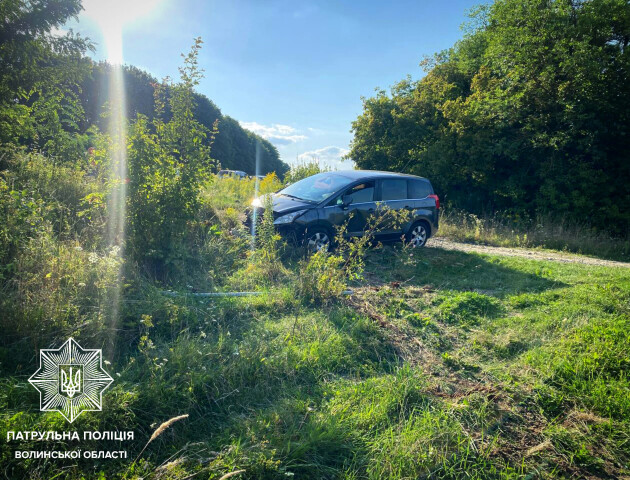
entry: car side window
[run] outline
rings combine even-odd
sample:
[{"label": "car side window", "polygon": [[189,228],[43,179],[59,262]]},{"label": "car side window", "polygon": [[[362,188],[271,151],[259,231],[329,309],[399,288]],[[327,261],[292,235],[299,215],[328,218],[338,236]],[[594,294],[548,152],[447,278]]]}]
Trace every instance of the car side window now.
[{"label": "car side window", "polygon": [[428,181],[418,179],[420,180],[409,180],[409,199],[422,199],[433,193],[432,187]]},{"label": "car side window", "polygon": [[352,196],[352,204],[364,203],[374,201],[375,182],[371,182],[367,182],[356,185],[345,192],[337,198],[336,203],[337,205],[341,205],[343,201],[343,196]]},{"label": "car side window", "polygon": [[385,179],[381,181],[381,199],[382,201],[407,199],[407,179]]}]

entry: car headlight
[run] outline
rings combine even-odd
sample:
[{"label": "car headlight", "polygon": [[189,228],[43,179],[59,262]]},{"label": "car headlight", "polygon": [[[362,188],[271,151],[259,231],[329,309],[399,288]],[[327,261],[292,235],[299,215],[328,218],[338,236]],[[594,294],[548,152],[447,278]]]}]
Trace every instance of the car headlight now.
[{"label": "car headlight", "polygon": [[275,225],[283,224],[287,224],[292,222],[298,217],[307,211],[305,210],[301,210],[294,212],[278,217],[274,222]]},{"label": "car headlight", "polygon": [[256,208],[260,208],[263,206],[260,198],[258,197],[256,198],[254,198],[251,203],[251,206]]}]

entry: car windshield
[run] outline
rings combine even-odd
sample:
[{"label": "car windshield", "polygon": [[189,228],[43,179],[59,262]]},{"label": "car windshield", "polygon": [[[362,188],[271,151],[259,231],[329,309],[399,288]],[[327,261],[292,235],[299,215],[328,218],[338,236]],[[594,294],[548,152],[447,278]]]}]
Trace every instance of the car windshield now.
[{"label": "car windshield", "polygon": [[293,197],[299,199],[317,203],[325,200],[353,181],[352,179],[345,177],[341,175],[329,172],[325,172],[308,177],[297,182],[278,192],[282,195]]}]

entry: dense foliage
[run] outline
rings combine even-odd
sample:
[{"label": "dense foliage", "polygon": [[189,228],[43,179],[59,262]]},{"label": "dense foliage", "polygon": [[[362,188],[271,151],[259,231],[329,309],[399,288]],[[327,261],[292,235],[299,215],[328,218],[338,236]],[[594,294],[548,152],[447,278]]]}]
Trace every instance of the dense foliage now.
[{"label": "dense foliage", "polygon": [[0,102],[0,143],[20,143],[68,160],[76,160],[87,147],[88,140],[79,124],[83,116],[83,107],[79,99],[80,85],[90,72],[90,61],[82,55],[92,46],[87,40],[70,32],[63,35],[53,35],[51,31],[62,26],[69,17],[75,16],[82,10],[79,0],[49,1],[40,0],[26,2],[19,0],[3,0],[0,4]]},{"label": "dense foliage", "polygon": [[350,155],[361,168],[405,171],[430,177],[439,194],[451,205],[477,214],[500,211],[513,215],[553,214],[620,234],[630,231],[630,49],[630,5],[624,0],[499,0],[492,5],[478,8],[474,13],[466,36],[452,48],[423,61],[428,74],[419,81],[404,80],[393,87],[390,96],[384,91],[364,101],[364,111],[353,124],[354,138]]},{"label": "dense foliage", "polygon": [[329,167],[323,167],[317,162],[311,161],[313,162],[304,162],[292,165],[290,170],[286,174],[284,178],[287,184],[291,184],[310,176],[327,171],[329,171]]}]

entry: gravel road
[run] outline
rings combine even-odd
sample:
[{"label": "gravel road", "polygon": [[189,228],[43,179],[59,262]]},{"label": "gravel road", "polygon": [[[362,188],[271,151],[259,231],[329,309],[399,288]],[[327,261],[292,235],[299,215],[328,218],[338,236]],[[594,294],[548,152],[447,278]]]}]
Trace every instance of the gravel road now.
[{"label": "gravel road", "polygon": [[426,248],[437,248],[467,252],[481,253],[495,255],[520,257],[538,260],[554,261],[568,263],[577,263],[590,265],[630,268],[630,262],[624,262],[600,259],[573,254],[560,252],[554,252],[545,250],[518,248],[489,246],[456,242],[440,237],[429,239]]}]

